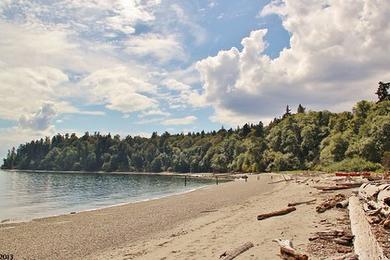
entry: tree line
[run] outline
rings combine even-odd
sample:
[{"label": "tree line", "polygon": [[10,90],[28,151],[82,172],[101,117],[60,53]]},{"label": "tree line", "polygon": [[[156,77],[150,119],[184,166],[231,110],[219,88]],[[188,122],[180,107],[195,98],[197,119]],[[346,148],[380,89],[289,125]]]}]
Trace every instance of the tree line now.
[{"label": "tree line", "polygon": [[379,85],[379,102],[359,101],[351,112],[333,113],[326,111],[308,111],[300,104],[296,113],[292,113],[288,106],[283,116],[276,118],[266,127],[261,121],[257,124],[246,124],[241,127],[226,129],[222,127],[219,131],[173,134],[166,132],[160,135],[155,132],[148,138],[130,135],[122,139],[119,135],[103,135],[97,132],[93,134],[86,133],[79,138],[74,134],[56,135],[24,144],[10,150],[2,165],[2,169],[16,169],[72,171],[104,171],[108,172],[121,171],[152,172],[170,171],[175,172],[256,172],[294,170],[353,171],[367,170],[371,171],[380,170],[388,165],[390,153],[390,104],[389,95],[383,95],[383,90],[387,90],[389,86]]}]

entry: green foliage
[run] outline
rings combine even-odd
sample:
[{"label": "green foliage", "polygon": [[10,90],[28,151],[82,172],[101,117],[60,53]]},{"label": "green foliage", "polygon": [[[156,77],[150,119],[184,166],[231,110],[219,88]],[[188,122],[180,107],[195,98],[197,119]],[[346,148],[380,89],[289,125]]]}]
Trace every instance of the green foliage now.
[{"label": "green foliage", "polygon": [[388,83],[379,82],[379,85],[378,89],[376,93],[378,97],[378,102],[387,101],[389,101],[390,99],[389,88],[390,90],[390,82]]},{"label": "green foliage", "polygon": [[390,145],[390,101],[385,100],[377,103],[365,101],[358,102],[351,112],[333,113],[326,111],[315,112],[311,111],[306,112],[301,105],[296,114],[292,114],[288,106],[282,118],[275,118],[266,128],[261,122],[257,124],[247,124],[234,130],[222,128],[218,131],[170,135],[167,131],[161,135],[153,133],[150,138],[128,136],[122,139],[118,136],[85,133],[82,137],[78,137],[74,134],[56,135],[51,138],[47,138],[20,145],[17,149],[10,149],[1,168],[13,169],[107,171],[138,171],[159,172],[164,171],[187,172],[252,172],[319,169],[330,171],[337,170],[377,170],[381,168],[380,162],[388,168]]},{"label": "green foliage", "polygon": [[353,157],[355,158],[351,158],[345,159],[339,162],[330,164],[328,165],[322,165],[318,167],[318,169],[324,171],[328,172],[341,171],[349,171],[347,172],[354,171],[376,171],[382,169],[381,165],[378,163],[374,163],[358,157]]}]

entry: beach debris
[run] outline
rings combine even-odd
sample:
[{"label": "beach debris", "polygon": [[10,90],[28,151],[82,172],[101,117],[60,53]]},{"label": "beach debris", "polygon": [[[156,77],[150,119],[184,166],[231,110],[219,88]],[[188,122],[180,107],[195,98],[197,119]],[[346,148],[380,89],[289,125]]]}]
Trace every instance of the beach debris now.
[{"label": "beach debris", "polygon": [[317,199],[313,199],[305,201],[290,203],[288,203],[288,207],[299,206],[297,205],[307,204],[311,204],[315,202],[316,200]]},{"label": "beach debris", "polygon": [[331,231],[322,231],[316,232],[316,236],[308,239],[310,240],[321,239],[335,242],[337,244],[347,246],[352,246],[352,244],[354,236],[353,235],[348,233],[343,230],[333,230]]},{"label": "beach debris", "polygon": [[351,223],[351,227],[352,233],[355,237],[353,242],[354,246],[355,253],[359,255],[359,259],[387,259],[384,254],[383,249],[377,240],[366,217],[365,213],[363,209],[362,204],[357,196],[351,196],[349,199],[349,214]]},{"label": "beach debris", "polygon": [[292,212],[296,210],[296,208],[294,207],[288,207],[286,208],[272,212],[258,215],[257,218],[257,220],[261,220],[276,216],[285,215]]},{"label": "beach debris", "polygon": [[2,219],[0,223],[3,224],[3,223],[10,222],[10,219],[4,219],[3,221]]},{"label": "beach debris", "polygon": [[359,197],[368,205],[363,205],[366,211],[373,210],[378,210],[381,215],[386,218],[390,213],[390,184],[372,183],[368,183],[363,185],[359,189]]},{"label": "beach debris", "polygon": [[342,183],[344,184],[339,184],[331,186],[314,186],[314,188],[315,188],[322,191],[333,191],[338,190],[351,189],[359,187],[364,183]]},{"label": "beach debris", "polygon": [[349,203],[349,201],[347,198],[346,200],[336,203],[336,208],[347,208]]},{"label": "beach debris", "polygon": [[321,204],[316,207],[316,211],[319,213],[322,213],[329,209],[330,209],[336,206],[336,204],[346,199],[346,196],[343,194],[336,194],[336,195],[332,197],[327,199],[321,203]]},{"label": "beach debris", "polygon": [[280,250],[281,258],[287,260],[307,260],[309,259],[307,255],[297,252],[293,247],[293,245],[291,241],[290,240],[274,239],[273,242],[277,242],[280,247]]},{"label": "beach debris", "polygon": [[221,259],[224,260],[230,260],[235,258],[239,255],[253,247],[254,247],[254,244],[251,242],[247,242],[242,245],[234,249],[226,251],[222,254],[220,256]]}]

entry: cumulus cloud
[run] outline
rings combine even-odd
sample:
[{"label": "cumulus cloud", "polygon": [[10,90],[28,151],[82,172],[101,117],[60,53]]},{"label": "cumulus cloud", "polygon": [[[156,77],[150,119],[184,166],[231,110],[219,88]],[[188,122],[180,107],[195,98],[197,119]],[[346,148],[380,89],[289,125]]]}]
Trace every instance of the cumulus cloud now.
[{"label": "cumulus cloud", "polygon": [[38,112],[28,116],[24,115],[23,114],[19,120],[19,126],[22,128],[29,128],[33,130],[37,130],[41,131],[46,129],[50,127],[52,121],[56,115],[57,114],[53,104],[49,103],[45,103]]},{"label": "cumulus cloud", "polygon": [[197,117],[193,116],[185,116],[187,117],[179,118],[173,118],[165,120],[161,123],[164,125],[189,125],[194,123],[197,119]]},{"label": "cumulus cloud", "polygon": [[129,113],[137,111],[142,111],[156,109],[158,108],[158,101],[151,96],[156,93],[155,85],[149,83],[147,78],[143,78],[137,75],[137,73],[123,66],[122,66],[110,69],[102,69],[94,72],[82,80],[80,84],[87,93],[87,97],[91,103],[100,103],[105,105],[108,109],[115,110],[125,113]]},{"label": "cumulus cloud", "polygon": [[284,28],[291,34],[290,47],[283,50],[278,58],[271,59],[264,52],[267,47],[264,37],[267,32],[266,28],[254,31],[240,42],[244,48],[240,51],[236,48],[219,52],[216,56],[207,58],[198,62],[197,66],[203,82],[203,95],[207,102],[215,108],[215,115],[211,118],[216,121],[232,124],[269,118],[282,112],[286,104],[295,105],[302,103],[313,109],[335,108],[340,109],[350,109],[339,104],[351,104],[360,99],[372,98],[378,81],[390,79],[390,56],[386,55],[390,50],[390,20],[386,18],[390,10],[390,4],[385,0],[365,0],[347,1],[327,0],[305,1],[280,0],[272,2],[261,11],[262,16],[273,14],[280,15]]}]

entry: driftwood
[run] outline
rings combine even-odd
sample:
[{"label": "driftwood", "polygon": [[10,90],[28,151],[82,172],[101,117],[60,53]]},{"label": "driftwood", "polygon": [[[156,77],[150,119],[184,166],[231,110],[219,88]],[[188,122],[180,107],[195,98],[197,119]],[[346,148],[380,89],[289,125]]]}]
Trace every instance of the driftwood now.
[{"label": "driftwood", "polygon": [[278,243],[280,247],[280,251],[282,259],[289,260],[308,260],[308,256],[304,254],[298,252],[294,249],[291,241],[287,240],[275,239],[273,241]]},{"label": "driftwood", "polygon": [[338,185],[334,186],[316,186],[313,188],[319,189],[317,190],[328,191],[332,191],[339,190],[350,189],[355,188],[360,186],[361,185],[356,186],[350,185]]},{"label": "driftwood", "polygon": [[327,199],[315,208],[318,213],[322,213],[329,209],[330,209],[336,206],[336,204],[346,199],[345,195],[341,194],[337,194],[331,198]]},{"label": "driftwood", "polygon": [[382,216],[387,217],[390,213],[390,184],[372,184],[368,183],[363,185],[359,188],[359,197],[364,200],[364,202],[369,206],[363,206],[369,210],[379,210]]},{"label": "driftwood", "polygon": [[239,255],[253,247],[254,247],[254,244],[252,242],[248,242],[236,248],[231,250],[226,251],[222,254],[220,256],[221,259],[224,260],[230,260],[235,258]]},{"label": "driftwood", "polygon": [[359,260],[383,259],[387,259],[384,255],[383,250],[376,239],[367,220],[361,204],[357,196],[351,196],[349,199],[349,214],[351,223],[351,227],[352,233],[355,237],[354,242],[354,249],[355,253],[359,255]]},{"label": "driftwood", "polygon": [[348,199],[337,203],[336,204],[336,208],[344,208],[348,207],[349,201]]},{"label": "driftwood", "polygon": [[383,226],[385,229],[390,229],[390,214],[384,221]]},{"label": "driftwood", "polygon": [[322,231],[316,232],[316,236],[313,238],[310,240],[319,239],[336,242],[334,243],[347,246],[351,246],[354,237],[353,235],[342,230],[334,230],[330,231]]},{"label": "driftwood", "polygon": [[288,203],[288,207],[298,206],[299,205],[306,204],[310,204],[316,201],[316,199],[311,199],[311,200],[299,202],[292,203]]},{"label": "driftwood", "polygon": [[261,220],[275,216],[285,215],[292,212],[296,210],[296,208],[294,207],[290,207],[280,210],[268,213],[258,215],[257,218],[257,220]]}]

